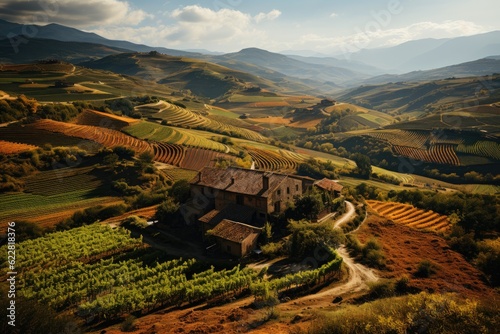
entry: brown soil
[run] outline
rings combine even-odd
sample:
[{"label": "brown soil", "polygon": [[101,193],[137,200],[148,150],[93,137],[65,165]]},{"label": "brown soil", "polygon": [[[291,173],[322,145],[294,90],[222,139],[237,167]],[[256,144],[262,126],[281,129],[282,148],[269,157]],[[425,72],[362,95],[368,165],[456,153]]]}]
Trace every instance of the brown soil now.
[{"label": "brown soil", "polygon": [[[491,295],[494,291],[486,285],[483,275],[464,259],[462,255],[450,249],[446,241],[436,233],[420,231],[391,222],[384,218],[374,215],[356,232],[361,242],[366,242],[372,235],[381,242],[386,259],[386,268],[379,274],[383,277],[396,278],[407,276],[410,280],[409,285],[418,289],[433,292],[455,292],[471,298]],[[419,264],[422,260],[427,260],[436,265],[436,273],[427,278],[414,277]]]}]

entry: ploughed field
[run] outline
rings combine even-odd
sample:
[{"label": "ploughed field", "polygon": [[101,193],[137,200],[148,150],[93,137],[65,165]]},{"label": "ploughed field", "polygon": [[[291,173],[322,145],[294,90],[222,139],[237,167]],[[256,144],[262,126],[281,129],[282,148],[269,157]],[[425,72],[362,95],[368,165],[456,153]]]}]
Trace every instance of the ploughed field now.
[{"label": "ploughed field", "polygon": [[421,230],[428,230],[436,232],[447,232],[450,228],[450,223],[447,216],[436,213],[431,210],[425,210],[417,208],[412,205],[394,202],[385,202],[373,200],[368,200],[367,203],[370,207],[372,209],[380,215],[393,221],[398,224],[405,225],[409,227]]}]

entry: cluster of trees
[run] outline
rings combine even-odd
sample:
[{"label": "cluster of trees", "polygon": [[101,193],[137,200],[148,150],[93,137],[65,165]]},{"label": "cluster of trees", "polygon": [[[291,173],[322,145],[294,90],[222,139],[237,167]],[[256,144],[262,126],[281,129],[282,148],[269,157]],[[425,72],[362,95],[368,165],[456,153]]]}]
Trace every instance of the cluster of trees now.
[{"label": "cluster of trees", "polygon": [[58,121],[67,121],[77,116],[83,107],[81,103],[66,104],[61,103],[45,104],[41,105],[34,99],[30,99],[23,95],[19,95],[16,99],[12,100],[4,99],[0,100],[0,123],[15,121],[27,118],[35,118],[50,119]]},{"label": "cluster of trees", "polygon": [[50,144],[45,144],[42,148],[9,155],[0,154],[0,192],[15,191],[20,191],[24,190],[24,182],[22,178],[30,175],[37,171],[47,170],[61,166],[66,166],[79,163],[88,157],[88,152],[77,147],[57,147],[53,148]]},{"label": "cluster of trees", "polygon": [[331,161],[323,162],[313,158],[310,158],[305,162],[298,165],[297,170],[297,174],[304,176],[313,177],[311,178],[320,179],[326,177],[332,179],[338,178],[338,175],[332,162]]}]

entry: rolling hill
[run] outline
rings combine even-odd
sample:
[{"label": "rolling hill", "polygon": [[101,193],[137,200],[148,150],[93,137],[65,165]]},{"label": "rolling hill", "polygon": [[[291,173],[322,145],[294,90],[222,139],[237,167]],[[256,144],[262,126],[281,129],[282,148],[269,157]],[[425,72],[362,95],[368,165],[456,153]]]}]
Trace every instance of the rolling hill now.
[{"label": "rolling hill", "polygon": [[17,36],[13,47],[11,39],[5,38],[0,40],[0,61],[4,62],[21,64],[46,59],[56,59],[76,63],[97,59],[110,55],[131,51],[125,49],[107,46],[100,44],[85,42],[76,42],[62,41],[39,38],[31,38],[24,36]]},{"label": "rolling hill", "polygon": [[359,81],[370,76],[354,70],[327,64],[309,63],[283,55],[256,48],[247,48],[235,53],[230,53],[223,55],[210,57],[215,62],[221,62],[226,63],[233,61],[238,61],[252,64],[279,72],[292,77],[317,81],[334,83],[336,85],[342,85],[355,80]]},{"label": "rolling hill", "polygon": [[[176,56],[195,56],[197,53],[159,47],[152,47],[144,45],[132,43],[127,41],[110,40],[93,33],[86,32],[59,24],[52,23],[47,25],[30,25],[30,26],[34,32],[36,29],[36,38],[55,40],[65,42],[75,42],[97,44],[104,45],[109,47],[129,50],[137,52],[145,52],[156,51]],[[20,36],[25,34],[26,28],[26,24],[20,24],[2,20],[0,20],[0,38],[12,38],[17,35]]]},{"label": "rolling hill", "polygon": [[270,81],[245,72],[239,71],[215,64],[190,58],[169,56],[155,52],[148,53],[126,53],[105,57],[99,60],[81,63],[82,66],[97,69],[112,71],[119,74],[132,75],[142,78],[155,81],[162,84],[166,84],[179,90],[189,90],[194,94],[202,97],[213,98],[222,96],[231,90],[236,90],[251,86],[257,86],[277,91],[288,89],[284,87],[279,87]]},{"label": "rolling hill", "polygon": [[452,78],[439,80],[416,82],[400,82],[377,85],[365,85],[351,90],[337,97],[338,100],[349,102],[379,111],[397,114],[415,112],[421,113],[423,112],[444,111],[471,106],[498,102],[500,98],[500,75],[496,74],[491,76],[459,78]]},{"label": "rolling hill", "polygon": [[399,73],[418,70],[427,70],[475,60],[486,57],[500,54],[500,30],[486,33],[469,36],[458,37],[449,39],[425,39],[406,42],[392,47],[372,49],[365,49],[347,55],[349,59],[361,62],[393,72]]}]

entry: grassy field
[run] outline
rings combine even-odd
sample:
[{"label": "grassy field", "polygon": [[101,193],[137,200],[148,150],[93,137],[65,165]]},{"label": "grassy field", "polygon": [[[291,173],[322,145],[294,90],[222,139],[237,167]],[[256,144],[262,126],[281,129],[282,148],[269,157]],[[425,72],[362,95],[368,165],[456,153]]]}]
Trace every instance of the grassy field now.
[{"label": "grassy field", "polygon": [[[60,189],[60,193],[49,196],[45,196],[26,193],[0,194],[0,229],[4,229],[8,221],[15,221],[26,220],[39,223],[44,226],[49,226],[58,222],[60,217],[65,217],[69,216],[76,210],[82,209],[98,205],[122,203],[123,201],[115,197],[106,196],[104,197],[96,197],[95,194],[91,194],[88,190],[81,190],[65,192],[65,183],[63,179],[62,182],[53,184],[53,187]],[[48,220],[45,216],[49,216]]]}]

